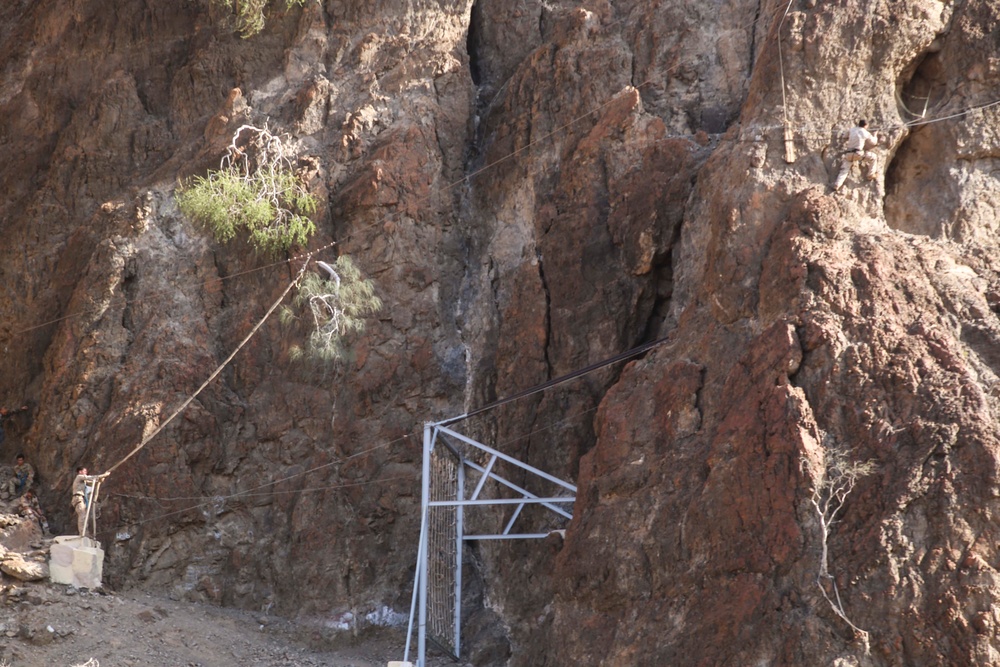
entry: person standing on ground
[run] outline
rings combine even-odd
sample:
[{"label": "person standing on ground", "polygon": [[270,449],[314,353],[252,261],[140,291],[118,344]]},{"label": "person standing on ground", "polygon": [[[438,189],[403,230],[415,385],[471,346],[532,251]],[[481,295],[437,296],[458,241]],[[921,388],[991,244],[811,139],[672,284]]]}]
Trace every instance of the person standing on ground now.
[{"label": "person standing on ground", "polygon": [[16,457],[16,464],[13,469],[15,477],[15,495],[20,496],[33,486],[35,472],[31,464],[26,462],[23,454],[19,453]]},{"label": "person standing on ground", "polygon": [[867,130],[867,121],[861,118],[856,126],[850,129],[846,150],[842,159],[842,164],[834,185],[834,191],[839,191],[849,175],[855,163],[860,163],[868,181],[876,180],[876,155],[872,150],[878,143],[878,134],[873,134]]},{"label": "person standing on ground", "polygon": [[76,514],[78,526],[78,535],[84,536],[84,527],[86,522],[87,512],[91,501],[91,497],[95,483],[107,477],[108,473],[100,475],[89,475],[86,467],[78,467],[76,470],[77,473],[72,486],[72,505]]}]

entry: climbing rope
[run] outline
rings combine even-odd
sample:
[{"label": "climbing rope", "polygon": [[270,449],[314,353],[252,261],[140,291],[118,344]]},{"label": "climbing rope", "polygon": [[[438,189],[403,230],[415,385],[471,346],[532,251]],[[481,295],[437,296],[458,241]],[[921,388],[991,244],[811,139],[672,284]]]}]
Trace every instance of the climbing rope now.
[{"label": "climbing rope", "polygon": [[306,254],[303,264],[297,275],[274,302],[260,320],[232,352],[209,376],[196,391],[192,394],[171,414],[149,434],[143,438],[137,446],[122,459],[107,470],[106,475],[114,471],[142,449],[191,403],[225,368],[235,356],[250,340],[270,317],[291,290],[298,284],[308,267],[313,255],[333,245],[332,243]]},{"label": "climbing rope", "polygon": [[[279,479],[268,482],[246,490],[227,495],[216,495],[211,498],[224,500],[249,495],[266,495],[264,494],[254,494],[253,492],[322,470],[329,467],[343,463],[352,459],[367,455],[373,452],[390,446],[411,437],[411,434],[406,434],[395,439],[352,454]],[[201,500],[206,497],[200,496],[153,497],[146,495],[133,495],[117,493],[115,496],[162,501]]]},{"label": "climbing rope", "polygon": [[[870,126],[871,131],[882,132],[897,129],[906,129],[955,119],[994,107],[1000,106],[1000,98],[983,104],[968,107],[959,111],[939,116],[930,117],[893,125]],[[771,141],[783,141],[783,138],[762,136],[767,132],[784,129],[783,125],[755,125],[741,128],[742,135],[752,131],[754,136],[744,136],[726,137],[729,132],[703,135],[714,139],[719,143],[765,143]],[[826,139],[830,137],[830,129],[828,125],[801,125],[794,128],[798,136],[805,137]],[[669,141],[684,140],[697,143],[701,134],[672,134],[663,136],[656,141]]]},{"label": "climbing rope", "polygon": [[461,415],[437,422],[436,425],[444,426],[464,420],[553,387],[586,375],[597,370],[644,353],[668,341],[670,337],[662,337],[611,357],[559,377],[530,387],[507,397],[500,399]]},{"label": "climbing rope", "polygon": [[[179,509],[136,520],[126,520],[122,522],[124,526],[137,527],[149,523],[203,508],[212,506],[231,498],[250,497],[262,497],[325,491],[368,486],[415,479],[413,475],[400,475],[391,477],[371,479],[354,482],[347,482],[331,485],[283,491],[272,491],[267,493],[253,494],[247,494],[239,493],[228,496],[218,496],[207,498],[202,497],[202,502]],[[159,500],[161,499],[121,494],[111,494],[120,497],[151,500]]]},{"label": "climbing rope", "polygon": [[991,107],[1000,106],[1000,99],[980,105],[971,107],[956,113],[938,117],[933,117],[930,119],[923,118],[905,123],[900,126],[890,126],[893,127],[916,127],[961,117],[975,112],[984,110]]},{"label": "climbing rope", "polygon": [[[208,291],[214,290],[215,286],[232,279],[264,271],[276,267],[292,263],[313,253],[303,253],[285,259],[242,271],[235,272],[226,276],[189,284],[199,286]],[[26,333],[91,313],[97,312],[106,307],[102,305],[68,314],[38,323],[28,327],[10,332],[12,336]],[[177,292],[178,288],[176,284],[172,284],[169,288],[149,292],[145,298],[154,302],[159,296]],[[331,243],[323,248],[329,247],[335,243]],[[131,303],[139,303],[139,300],[135,300]],[[128,300],[124,296],[119,297]]]},{"label": "climbing rope", "polygon": [[795,162],[796,158],[794,147],[794,137],[788,121],[786,94],[786,86],[784,74],[781,33],[781,29],[790,9],[793,0],[789,0],[778,26],[776,35],[782,100],[783,128],[784,133],[785,161],[790,164]]},{"label": "climbing rope", "polygon": [[[133,500],[158,502],[200,501],[193,505],[137,520],[128,520],[123,522],[124,526],[134,527],[205,507],[217,505],[221,502],[253,497],[272,497],[280,495],[309,493],[351,488],[408,480],[415,481],[414,477],[409,475],[380,478],[312,487],[258,492],[262,489],[313,473],[323,469],[391,446],[401,441],[417,436],[413,434],[405,434],[395,439],[298,473],[256,486],[246,490],[226,495],[204,496],[175,496],[167,497],[138,494],[112,493],[111,496]],[[496,444],[502,448],[578,420],[585,415],[598,410],[595,405],[548,424],[517,435]]]}]

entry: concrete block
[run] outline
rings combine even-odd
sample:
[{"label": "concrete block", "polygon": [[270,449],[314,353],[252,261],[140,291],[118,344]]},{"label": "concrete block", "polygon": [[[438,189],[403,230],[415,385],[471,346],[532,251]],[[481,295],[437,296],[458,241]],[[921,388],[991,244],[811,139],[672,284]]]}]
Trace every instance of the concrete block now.
[{"label": "concrete block", "polygon": [[389,661],[387,667],[413,667],[413,663],[408,661]]},{"label": "concrete block", "polygon": [[50,550],[49,574],[51,582],[70,585],[78,588],[100,588],[102,578],[104,553],[99,542],[86,537],[72,536],[60,536],[55,538]]}]

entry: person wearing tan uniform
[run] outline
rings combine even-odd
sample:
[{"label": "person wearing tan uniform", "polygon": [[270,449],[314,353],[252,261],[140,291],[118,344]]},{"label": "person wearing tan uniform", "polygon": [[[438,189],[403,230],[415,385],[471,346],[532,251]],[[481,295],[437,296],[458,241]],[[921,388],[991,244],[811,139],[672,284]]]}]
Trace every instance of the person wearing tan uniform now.
[{"label": "person wearing tan uniform", "polygon": [[858,121],[858,125],[850,129],[846,150],[843,156],[841,168],[834,185],[834,190],[839,191],[849,175],[855,163],[860,163],[866,178],[871,181],[876,179],[877,175],[875,169],[877,156],[872,150],[878,143],[878,136],[867,131],[867,122],[863,119]]},{"label": "person wearing tan uniform", "polygon": [[[88,475],[88,470],[84,467],[78,467],[76,476],[72,486],[72,505],[76,514],[78,525],[78,534],[84,537],[84,529],[87,513],[95,483],[107,477],[108,473],[100,475]],[[91,530],[93,530],[93,523],[91,523]]]}]

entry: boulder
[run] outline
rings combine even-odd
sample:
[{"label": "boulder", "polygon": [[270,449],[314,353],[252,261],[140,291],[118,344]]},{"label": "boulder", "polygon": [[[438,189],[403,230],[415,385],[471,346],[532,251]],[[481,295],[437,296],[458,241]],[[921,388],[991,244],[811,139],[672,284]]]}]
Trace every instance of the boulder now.
[{"label": "boulder", "polygon": [[48,566],[43,562],[39,562],[25,559],[21,554],[15,553],[8,553],[0,564],[0,569],[6,574],[22,581],[35,581],[42,580],[48,577],[49,573]]}]

